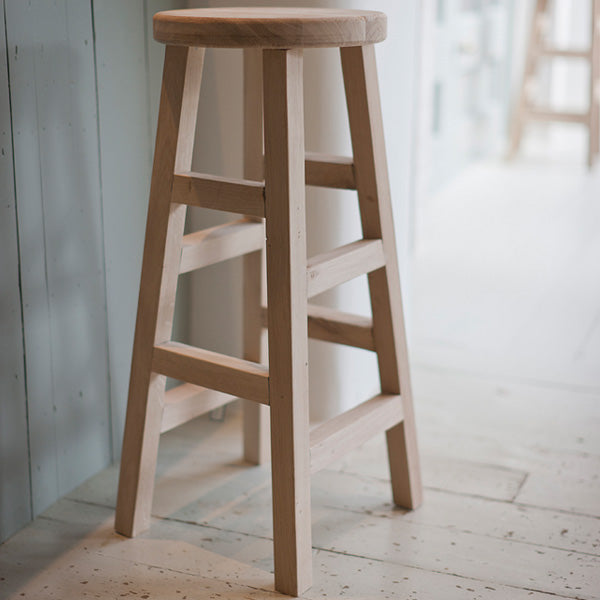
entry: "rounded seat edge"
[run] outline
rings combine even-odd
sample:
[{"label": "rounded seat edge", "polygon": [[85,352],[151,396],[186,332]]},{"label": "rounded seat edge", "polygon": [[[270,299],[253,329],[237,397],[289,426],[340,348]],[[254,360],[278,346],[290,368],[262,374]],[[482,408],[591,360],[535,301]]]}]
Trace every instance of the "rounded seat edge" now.
[{"label": "rounded seat edge", "polygon": [[357,46],[373,44],[385,40],[387,32],[387,18],[384,13],[376,11],[341,9],[301,8],[253,8],[227,8],[185,9],[159,12],[154,15],[153,22],[154,39],[164,44],[173,45],[224,48],[315,48]]}]

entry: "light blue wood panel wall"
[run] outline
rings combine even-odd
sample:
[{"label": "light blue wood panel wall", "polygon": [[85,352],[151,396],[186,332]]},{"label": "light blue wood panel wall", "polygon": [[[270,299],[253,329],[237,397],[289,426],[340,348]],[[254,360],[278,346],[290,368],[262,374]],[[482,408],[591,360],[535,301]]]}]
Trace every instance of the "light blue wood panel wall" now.
[{"label": "light blue wood panel wall", "polygon": [[120,0],[94,1],[93,10],[96,35],[100,154],[102,169],[102,181],[110,369],[113,451],[115,457],[120,456],[128,384],[148,197],[164,48],[152,40],[152,15],[160,10],[185,6],[185,2],[129,0],[126,4]]},{"label": "light blue wood panel wall", "polygon": [[110,461],[110,424],[103,244],[97,122],[94,41],[90,4],[79,0],[31,1],[9,0],[6,4],[6,23],[10,81],[23,304],[33,511],[34,515]]},{"label": "light blue wood panel wall", "polygon": [[4,1],[0,5],[0,127],[0,220],[0,528],[0,540],[6,538],[28,521],[31,515],[31,494],[29,472],[26,400],[24,370],[21,300],[19,290],[19,261],[13,166],[11,114],[8,80],[4,18]]},{"label": "light blue wood panel wall", "polygon": [[151,16],[157,10],[184,6],[184,1],[131,0],[2,0],[0,87],[0,252],[3,260],[0,275],[0,331],[2,335],[0,385],[0,541],[119,455],[124,417],[156,117],[164,49],[151,39]]}]

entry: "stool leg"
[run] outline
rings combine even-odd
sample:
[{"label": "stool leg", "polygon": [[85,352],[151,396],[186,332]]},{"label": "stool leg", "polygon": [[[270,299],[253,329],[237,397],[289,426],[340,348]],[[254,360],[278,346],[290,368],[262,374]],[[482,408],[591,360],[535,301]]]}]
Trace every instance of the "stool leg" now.
[{"label": "stool leg", "polygon": [[530,104],[528,94],[528,89],[529,83],[535,75],[538,61],[539,52],[542,46],[544,35],[540,20],[544,18],[547,8],[548,0],[536,0],[536,4],[532,15],[531,24],[527,47],[524,69],[519,94],[519,98],[512,119],[510,137],[510,145],[508,153],[508,158],[514,158],[519,149],[521,143],[527,110]]},{"label": "stool leg", "polygon": [[[244,49],[244,179],[260,181],[263,179],[263,137],[262,92],[262,53],[260,49]],[[264,279],[264,251],[260,250],[243,256],[243,281],[244,323],[243,342],[245,359],[262,364],[266,363],[266,356],[261,314],[261,308],[266,302]],[[244,401],[244,459],[256,465],[268,461],[270,452],[269,441],[269,410],[267,406],[251,401]],[[246,217],[255,220],[262,220],[254,217]]]},{"label": "stool leg", "polygon": [[599,117],[600,105],[598,95],[598,80],[600,76],[600,56],[598,24],[598,19],[600,19],[600,0],[592,0],[591,13],[591,37],[590,60],[590,94],[588,120],[589,133],[588,150],[588,167],[592,167],[599,149],[600,127],[600,121]]},{"label": "stool leg", "polygon": [[311,535],[307,344],[307,315],[304,147],[302,77],[303,56],[301,50],[264,50],[263,57],[265,138],[265,163],[269,360],[274,538],[275,588],[280,592],[295,596],[310,587],[312,579]]},{"label": "stool leg", "polygon": [[367,239],[382,239],[387,266],[370,273],[368,279],[373,316],[373,329],[383,393],[402,394],[404,421],[386,432],[394,502],[400,507],[415,508],[422,502],[422,490],[406,342],[392,211],[374,50],[372,46],[341,48],[341,54],[348,109],[363,235]]},{"label": "stool leg", "polygon": [[186,210],[184,205],[171,204],[170,197],[174,170],[190,170],[204,50],[168,46],[166,50],[146,232],[127,409],[115,522],[115,529],[121,534],[133,536],[149,527],[152,498],[166,377],[151,372],[153,347],[170,339],[171,335],[180,253]]}]

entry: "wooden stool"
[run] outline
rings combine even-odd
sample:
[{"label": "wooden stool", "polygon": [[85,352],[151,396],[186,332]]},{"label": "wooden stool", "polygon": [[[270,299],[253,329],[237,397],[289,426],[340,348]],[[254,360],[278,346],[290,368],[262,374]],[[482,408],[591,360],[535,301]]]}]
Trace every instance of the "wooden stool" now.
[{"label": "wooden stool", "polygon": [[[580,50],[554,48],[547,45],[545,40],[549,22],[549,0],[536,0],[528,43],[523,77],[520,90],[518,104],[512,122],[511,141],[509,157],[515,157],[520,145],[526,121],[536,121],[578,123],[584,125],[588,130],[588,166],[592,167],[600,148],[600,97],[600,56],[599,52],[600,18],[600,0],[591,0],[591,40],[589,48]],[[589,62],[589,102],[587,111],[582,113],[557,111],[533,106],[530,100],[530,87],[534,80],[541,57],[554,58],[559,57],[571,59],[581,59]]]},{"label": "wooden stool", "polygon": [[[116,531],[131,537],[149,526],[159,434],[239,396],[251,402],[245,416],[246,456],[257,463],[264,459],[265,431],[259,429],[265,409],[270,413],[274,535],[275,587],[283,593],[298,595],[311,585],[310,475],[378,433],[386,431],[394,503],[412,509],[421,503],[421,486],[380,104],[373,44],[386,38],[386,18],[383,13],[351,10],[260,8],[171,10],[154,15],[154,39],[167,44],[152,178],[115,523]],[[190,172],[204,47],[244,48],[245,180],[236,180]],[[170,341],[178,274],[244,254],[245,360],[234,358]],[[309,432],[307,372],[307,336],[377,352],[382,393]],[[305,154],[303,128],[303,47],[340,47],[349,115],[354,159]],[[364,238],[307,260],[305,234],[305,184],[357,190]],[[367,272],[373,316],[372,320],[308,304],[306,299]],[[182,235],[187,204],[243,214],[242,219],[186,236]],[[267,308],[261,308],[261,269],[266,230]],[[261,363],[261,327],[268,321],[268,367]],[[164,394],[166,375],[187,383]]]}]

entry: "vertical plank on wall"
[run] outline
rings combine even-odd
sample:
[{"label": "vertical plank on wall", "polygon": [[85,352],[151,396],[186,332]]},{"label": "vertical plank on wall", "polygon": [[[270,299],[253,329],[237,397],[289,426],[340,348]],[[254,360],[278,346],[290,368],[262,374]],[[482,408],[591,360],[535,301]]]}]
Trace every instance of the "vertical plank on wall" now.
[{"label": "vertical plank on wall", "polygon": [[33,509],[34,515],[110,462],[110,426],[102,222],[100,211],[96,95],[91,5],[77,0],[35,1],[7,0],[6,13],[14,142],[16,195],[19,232],[28,395]]},{"label": "vertical plank on wall", "polygon": [[12,142],[4,14],[4,0],[0,4],[0,261],[0,362],[2,369],[0,380],[0,543],[31,519],[31,497],[29,468],[27,422],[22,329],[18,266],[18,245],[16,229],[16,209],[15,205]]},{"label": "vertical plank on wall", "polygon": [[134,0],[124,3],[119,0],[104,0],[92,3],[96,42],[99,126],[106,276],[113,443],[113,455],[118,458],[122,441],[138,291],[151,169],[151,142],[149,125],[145,38],[144,0]]},{"label": "vertical plank on wall", "polygon": [[158,10],[181,7],[184,3],[171,0],[132,0],[126,3],[119,0],[93,1],[93,11],[96,45],[101,168],[106,276],[112,420],[113,456],[117,459],[121,451],[138,292],[152,161],[152,149],[155,132],[164,47],[152,40],[151,16]]},{"label": "vertical plank on wall", "polygon": [[[23,14],[21,3],[9,0],[5,7],[8,34],[7,45],[11,95],[13,109],[12,120],[14,142],[15,178],[19,200],[20,271],[21,277],[25,344],[26,348],[28,405],[30,414],[29,433],[32,442],[30,459],[34,462],[35,483],[32,476],[33,507],[38,509],[51,499],[58,497],[57,460],[54,424],[52,411],[53,399],[52,389],[50,328],[45,255],[45,245],[40,174],[40,158],[37,148],[38,123],[34,74],[34,48],[20,32],[26,29],[27,14]],[[36,175],[27,177],[28,172]]]}]

